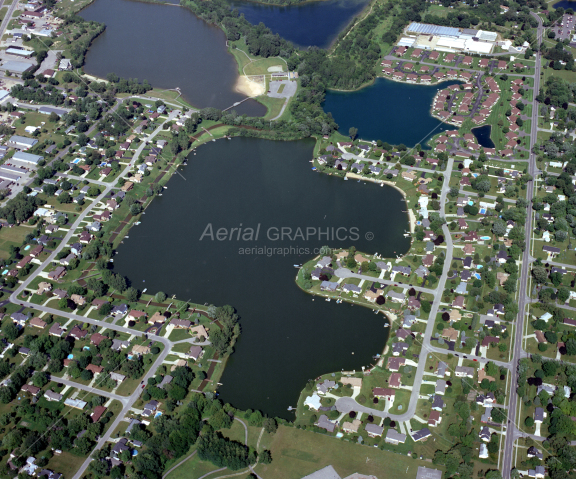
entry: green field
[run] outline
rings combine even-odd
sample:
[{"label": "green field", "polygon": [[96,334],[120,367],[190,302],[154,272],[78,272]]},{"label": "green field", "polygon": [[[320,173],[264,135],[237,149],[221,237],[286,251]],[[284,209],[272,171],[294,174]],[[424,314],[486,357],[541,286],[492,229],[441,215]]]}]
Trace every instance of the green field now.
[{"label": "green field", "polygon": [[413,459],[405,455],[381,450],[377,448],[364,446],[324,435],[290,427],[280,426],[276,434],[271,436],[265,433],[261,442],[261,448],[270,450],[274,461],[269,465],[257,465],[255,471],[264,478],[285,479],[298,479],[328,465],[332,465],[340,476],[345,477],[356,472],[367,475],[371,474],[377,477],[401,477],[407,479],[415,479],[418,466],[426,465],[432,467],[430,463]]}]

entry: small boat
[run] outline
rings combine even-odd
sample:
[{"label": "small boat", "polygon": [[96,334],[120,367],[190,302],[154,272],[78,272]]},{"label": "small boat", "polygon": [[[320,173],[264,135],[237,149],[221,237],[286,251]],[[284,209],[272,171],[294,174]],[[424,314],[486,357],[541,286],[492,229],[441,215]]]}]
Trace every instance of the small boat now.
[{"label": "small boat", "polygon": [[409,233],[406,233],[402,236],[407,237],[411,236],[410,235]]},{"label": "small boat", "polygon": [[330,298],[326,298],[325,301],[329,302],[332,300]]},{"label": "small boat", "polygon": [[384,325],[384,328],[388,328],[389,326],[388,322],[387,324],[386,322]]},{"label": "small boat", "polygon": [[303,265],[294,264],[295,269],[296,268],[299,268]]}]

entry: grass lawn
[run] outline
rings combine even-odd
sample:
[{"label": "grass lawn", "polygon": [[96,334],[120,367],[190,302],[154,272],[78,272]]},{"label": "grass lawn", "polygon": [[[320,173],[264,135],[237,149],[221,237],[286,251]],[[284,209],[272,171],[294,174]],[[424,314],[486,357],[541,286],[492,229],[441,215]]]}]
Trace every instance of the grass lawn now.
[{"label": "grass lawn", "polygon": [[218,467],[209,462],[200,460],[198,455],[194,455],[191,459],[186,462],[169,474],[166,479],[195,479],[219,468]]},{"label": "grass lawn", "polygon": [[341,476],[345,477],[356,472],[363,474],[372,474],[382,478],[383,471],[387,471],[385,477],[402,477],[408,479],[415,478],[418,466],[431,464],[399,454],[340,440],[320,434],[284,426],[280,426],[276,434],[272,435],[264,434],[261,444],[262,448],[271,450],[274,461],[269,465],[258,465],[255,470],[259,475],[276,479],[297,479],[331,464]]},{"label": "grass lawn", "polygon": [[[266,106],[268,110],[264,118],[267,120],[274,118],[279,114],[281,110],[285,100],[281,98],[273,98],[263,95],[256,98],[256,100]],[[288,113],[288,107],[284,110],[283,116]]]},{"label": "grass lawn", "polygon": [[544,84],[548,78],[552,76],[559,77],[570,82],[576,81],[576,72],[568,70],[555,70],[551,68],[546,68],[548,69],[543,69],[544,74],[543,81]]},{"label": "grass lawn", "polygon": [[48,468],[54,471],[57,471],[62,474],[66,477],[72,477],[82,464],[86,458],[86,456],[77,456],[72,454],[68,452],[63,451],[61,455],[56,455],[52,458],[50,460],[48,464]]},{"label": "grass lawn", "polygon": [[174,342],[177,341],[188,339],[192,338],[192,335],[185,329],[172,329],[174,330],[170,333],[169,340]]},{"label": "grass lawn", "polygon": [[265,58],[259,59],[245,65],[244,68],[244,73],[247,75],[260,75],[273,73],[267,69],[273,67],[280,67],[283,71],[287,71],[287,66],[285,62],[281,59],[277,57],[271,57],[269,58]]}]

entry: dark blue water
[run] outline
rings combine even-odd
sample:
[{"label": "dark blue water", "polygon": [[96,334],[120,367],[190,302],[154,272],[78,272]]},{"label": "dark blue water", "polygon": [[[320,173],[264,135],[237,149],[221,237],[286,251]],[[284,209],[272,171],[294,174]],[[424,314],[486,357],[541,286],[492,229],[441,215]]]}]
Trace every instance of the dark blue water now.
[{"label": "dark blue water", "polygon": [[[296,270],[293,266],[314,258],[313,249],[326,244],[335,247],[355,245],[359,251],[380,253],[387,258],[406,253],[411,241],[403,236],[408,221],[402,196],[395,189],[339,179],[313,172],[310,167],[314,143],[311,139],[294,142],[277,142],[248,138],[236,138],[231,141],[221,140],[200,147],[195,155],[189,155],[189,165],[172,177],[163,196],[154,200],[147,209],[141,225],[133,229],[115,257],[115,270],[128,275],[135,286],[161,291],[196,303],[232,304],[241,315],[242,333],[221,380],[221,399],[241,409],[260,409],[270,415],[293,419],[287,408],[295,405],[307,380],[332,371],[357,369],[371,363],[373,354],[381,353],[388,337],[384,318],[367,308],[325,301],[302,292],[295,283]],[[310,231],[306,228],[358,228],[359,237],[339,240],[315,237],[277,239],[273,232],[282,227]],[[262,227],[258,240],[241,241],[238,236],[222,242],[204,235],[208,224],[213,224],[214,232],[221,228]],[[240,251],[254,246],[287,249],[262,253]],[[375,205],[379,212],[376,216],[373,208],[363,208],[358,205]],[[366,239],[366,232],[372,232],[373,240]]]},{"label": "dark blue water", "polygon": [[[103,34],[96,38],[86,56],[85,72],[103,78],[109,73],[113,72],[125,78],[147,79],[154,88],[171,89],[179,87],[185,100],[197,107],[215,107],[223,109],[245,99],[246,95],[236,92],[235,87],[238,77],[238,66],[233,56],[227,51],[225,34],[220,28],[206,23],[185,8],[126,0],[97,0],[79,13],[85,20],[103,22],[107,27]],[[266,107],[251,98],[234,109],[239,113],[262,117],[266,112]]]},{"label": "dark blue water", "polygon": [[337,36],[340,31],[345,28],[356,15],[368,4],[368,0],[329,0],[327,1],[318,1],[291,6],[277,6],[241,1],[234,1],[230,2],[233,7],[239,10],[249,22],[256,25],[262,22],[275,33],[301,47],[316,46],[323,48],[328,47]]},{"label": "dark blue water", "polygon": [[345,92],[329,91],[326,95],[326,100],[323,106],[326,112],[331,112],[339,126],[339,130],[342,134],[347,135],[349,128],[354,127],[358,129],[358,137],[368,140],[380,140],[393,144],[404,144],[408,146],[413,146],[419,143],[425,148],[425,143],[433,136],[442,131],[454,129],[454,126],[442,122],[431,116],[430,112],[433,99],[437,91],[459,82],[444,82],[440,85],[418,85],[402,83],[378,77],[373,85],[354,92]]},{"label": "dark blue water", "polygon": [[572,8],[570,9],[576,10],[576,1],[562,0],[562,1],[555,3],[553,6],[554,9],[563,8],[566,10]]},{"label": "dark blue water", "polygon": [[474,135],[478,141],[479,145],[485,148],[493,148],[496,146],[490,138],[491,134],[491,125],[486,125],[484,126],[472,129],[471,131]]}]

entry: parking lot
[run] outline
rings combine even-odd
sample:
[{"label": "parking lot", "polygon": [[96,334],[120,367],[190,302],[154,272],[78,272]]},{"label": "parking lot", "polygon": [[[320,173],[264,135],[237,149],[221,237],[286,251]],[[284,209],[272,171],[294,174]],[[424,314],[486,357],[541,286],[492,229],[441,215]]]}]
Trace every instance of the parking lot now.
[{"label": "parking lot", "polygon": [[575,19],[574,15],[569,15],[565,14],[560,22],[561,23],[557,23],[553,30],[556,35],[555,38],[562,40],[569,39],[572,44],[572,38],[574,34]]}]

